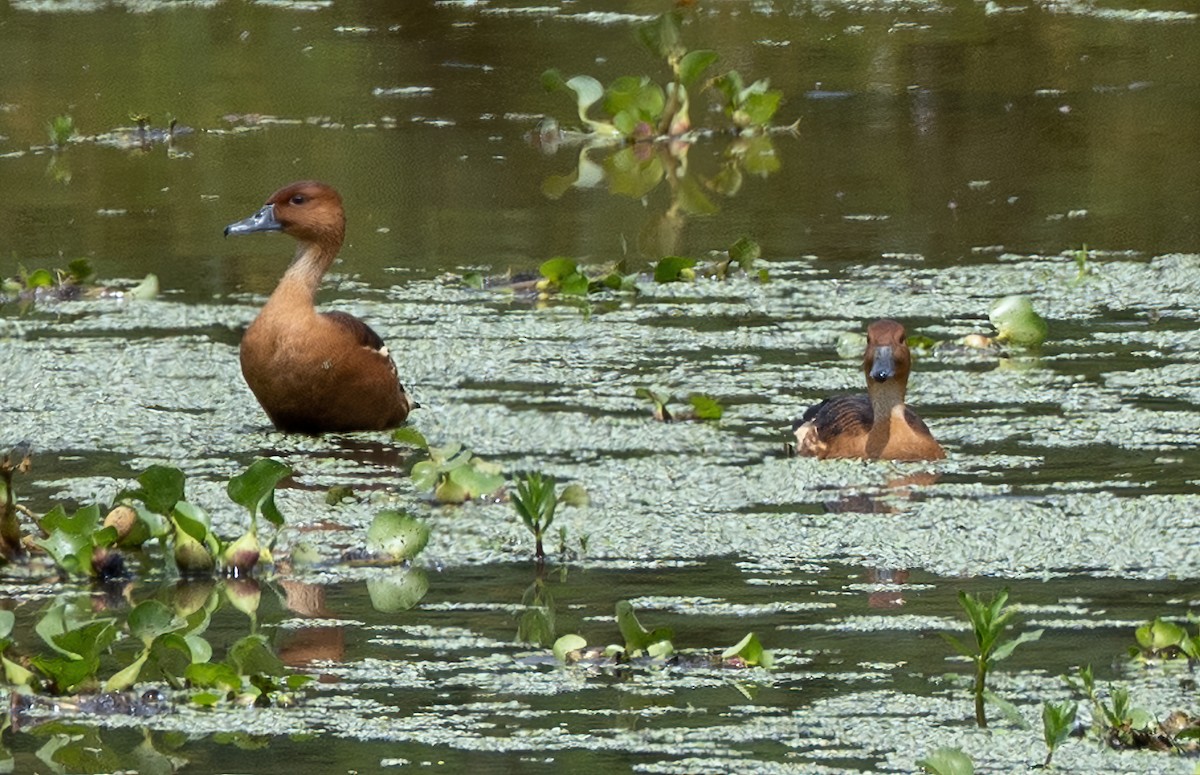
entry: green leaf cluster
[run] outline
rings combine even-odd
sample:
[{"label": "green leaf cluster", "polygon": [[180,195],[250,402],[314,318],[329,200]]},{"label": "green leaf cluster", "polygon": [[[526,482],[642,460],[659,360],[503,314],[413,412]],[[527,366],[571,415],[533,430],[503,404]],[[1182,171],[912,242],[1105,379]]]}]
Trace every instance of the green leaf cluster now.
[{"label": "green leaf cluster", "polygon": [[411,480],[416,488],[423,491],[432,490],[434,499],[442,503],[460,503],[497,492],[504,484],[500,466],[486,461],[474,455],[459,442],[452,442],[443,447],[427,446],[428,459],[414,464],[411,473]]},{"label": "green leaf cluster", "polygon": [[1200,660],[1200,632],[1192,636],[1182,625],[1156,617],[1155,619],[1138,627],[1135,632],[1137,646],[1130,649],[1130,656],[1148,659],[1185,659],[1190,662]]},{"label": "green leaf cluster", "polygon": [[636,292],[636,275],[628,274],[624,260],[594,276],[590,276],[582,270],[574,259],[567,257],[556,257],[543,262],[538,269],[543,279],[537,283],[538,292],[549,293],[556,292],[566,296],[585,296],[589,294],[607,291],[628,292]]}]

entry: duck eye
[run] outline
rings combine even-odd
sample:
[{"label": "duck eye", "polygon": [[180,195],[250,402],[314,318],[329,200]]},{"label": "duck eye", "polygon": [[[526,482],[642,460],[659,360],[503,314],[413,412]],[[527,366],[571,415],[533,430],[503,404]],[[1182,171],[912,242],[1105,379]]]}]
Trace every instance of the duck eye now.
[{"label": "duck eye", "polygon": [[296,205],[303,205],[306,201],[306,197],[302,194],[297,194],[292,196],[290,200],[291,204]]}]

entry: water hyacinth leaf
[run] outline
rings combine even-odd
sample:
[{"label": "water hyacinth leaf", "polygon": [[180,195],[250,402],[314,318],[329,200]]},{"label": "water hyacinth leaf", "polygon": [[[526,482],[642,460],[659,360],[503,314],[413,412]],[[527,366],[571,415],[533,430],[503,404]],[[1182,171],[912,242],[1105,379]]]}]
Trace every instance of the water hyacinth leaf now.
[{"label": "water hyacinth leaf", "polygon": [[369,599],[373,608],[382,613],[398,613],[411,609],[425,596],[429,588],[428,576],[421,568],[409,568],[405,570],[368,578],[366,582]]},{"label": "water hyacinth leaf", "polygon": [[92,546],[91,533],[72,533],[61,529],[52,531],[46,538],[35,538],[32,542],[48,553],[58,567],[69,574],[80,575],[90,575]]},{"label": "water hyacinth leaf", "polygon": [[156,637],[182,628],[185,624],[170,607],[161,602],[152,599],[143,601],[130,610],[127,619],[127,623],[131,635],[141,640],[148,646]]},{"label": "water hyacinth leaf", "polygon": [[696,176],[687,176],[679,179],[675,193],[675,200],[682,211],[690,215],[705,216],[716,214],[719,210],[704,192],[701,181]]},{"label": "water hyacinth leaf", "polygon": [[[747,95],[742,106],[742,110],[749,121],[749,126],[762,127],[768,125],[782,102],[782,92],[777,90],[764,90],[762,91],[754,91]],[[766,81],[755,82],[763,84],[765,89]]]},{"label": "water hyacinth leaf", "polygon": [[989,311],[989,319],[998,331],[998,340],[1026,347],[1036,347],[1043,343],[1048,333],[1048,324],[1035,310],[1032,303],[1027,297],[1019,295],[1011,295],[995,301]]},{"label": "water hyacinth leaf", "polygon": [[430,489],[436,485],[439,473],[437,464],[432,461],[420,461],[414,465],[411,474],[411,479],[415,488],[422,491]]},{"label": "water hyacinth leaf", "polygon": [[77,536],[87,536],[89,540],[92,533],[98,526],[100,522],[100,510],[98,505],[93,505],[81,508],[72,515],[68,515],[62,505],[57,505],[40,520],[40,525],[44,531],[51,534],[59,532]]},{"label": "water hyacinth leaf", "polygon": [[719,420],[723,415],[723,409],[719,402],[713,397],[699,393],[691,393],[687,399],[692,406],[696,418],[702,420]]},{"label": "water hyacinth leaf", "polygon": [[769,135],[762,134],[746,140],[741,159],[747,173],[761,177],[766,177],[777,172],[781,169],[782,163],[775,149],[774,143]]},{"label": "water hyacinth leaf", "polygon": [[604,159],[603,168],[609,182],[609,191],[614,194],[626,196],[639,201],[657,187],[664,177],[665,169],[661,157],[656,153],[644,159],[635,147],[625,147]]},{"label": "water hyacinth leaf", "polygon": [[623,76],[615,80],[605,92],[604,110],[614,118],[613,124],[620,127],[615,117],[621,113],[627,113],[635,122],[643,121],[655,124],[661,116],[666,101],[662,88],[646,77]]},{"label": "water hyacinth leaf", "polygon": [[171,514],[172,518],[177,528],[199,543],[207,544],[211,535],[211,518],[203,509],[186,501],[180,501],[175,504]]},{"label": "water hyacinth leaf", "polygon": [[66,631],[54,637],[54,644],[62,654],[73,654],[84,660],[97,659],[117,637],[118,633],[113,619],[99,619]]},{"label": "water hyacinth leaf", "polygon": [[761,257],[761,248],[758,243],[746,237],[741,237],[728,249],[730,259],[744,271],[750,271],[753,267],[754,262]]},{"label": "water hyacinth leaf", "polygon": [[674,648],[672,642],[668,639],[659,639],[648,644],[645,650],[648,656],[655,659],[665,659],[674,654]]},{"label": "water hyacinth leaf", "polygon": [[720,56],[715,51],[701,49],[690,51],[680,58],[677,68],[677,77],[684,86],[691,87],[699,78],[707,68],[716,63]]},{"label": "water hyacinth leaf", "polygon": [[586,275],[576,273],[566,278],[562,283],[560,287],[561,292],[565,295],[586,296],[589,290],[590,282]]},{"label": "water hyacinth leaf", "polygon": [[[190,655],[190,662],[208,662],[212,656],[212,647],[208,640],[196,633],[190,633],[182,637]],[[172,636],[165,636],[162,640],[169,640]]]},{"label": "water hyacinth leaf", "polygon": [[469,490],[457,482],[452,477],[447,476],[439,481],[437,485],[434,489],[433,496],[436,501],[447,504],[454,503],[462,503],[471,498]]},{"label": "water hyacinth leaf", "polygon": [[504,485],[504,478],[498,465],[486,462],[479,458],[472,458],[469,465],[463,465],[452,470],[449,475],[450,480],[468,493],[470,498],[475,498],[494,493]]},{"label": "water hyacinth leaf", "polygon": [[397,561],[407,560],[416,556],[427,545],[430,534],[430,528],[427,524],[408,514],[396,511],[383,511],[376,516],[369,527],[366,536],[367,549],[373,553],[385,555]]},{"label": "water hyacinth leaf", "polygon": [[727,660],[738,657],[747,665],[754,666],[756,665],[769,668],[773,665],[773,653],[763,648],[755,633],[750,632],[742,640],[722,653],[721,658]]},{"label": "water hyacinth leaf", "polygon": [[932,775],[974,775],[974,767],[970,757],[960,750],[955,748],[940,748],[916,763],[923,771]]},{"label": "water hyacinth leaf", "polygon": [[682,16],[678,10],[673,10],[637,26],[636,34],[640,42],[656,57],[665,59],[679,56],[684,52],[681,33]]},{"label": "water hyacinth leaf", "polygon": [[582,637],[576,634],[567,634],[558,638],[553,645],[552,650],[553,654],[560,662],[565,663],[570,661],[568,658],[571,653],[582,651],[587,645],[587,641]]},{"label": "water hyacinth leaf", "polygon": [[394,442],[422,449],[428,449],[429,445],[423,434],[422,434],[415,428],[409,426],[405,426],[394,430],[391,437]]},{"label": "water hyacinth leaf", "polygon": [[1187,630],[1172,622],[1165,621],[1160,618],[1155,618],[1152,622],[1148,622],[1137,628],[1135,632],[1135,637],[1138,643],[1143,649],[1152,653],[1156,653],[1172,647],[1179,647],[1187,638]]},{"label": "water hyacinth leaf", "polygon": [[67,693],[94,676],[99,667],[99,659],[72,659],[42,655],[35,655],[30,661],[36,669],[51,680],[57,693]]},{"label": "water hyacinth leaf", "polygon": [[55,283],[54,275],[49,271],[45,269],[39,269],[27,275],[25,284],[27,289],[32,290],[39,288],[52,288]]},{"label": "water hyacinth leaf", "polygon": [[615,128],[610,124],[592,119],[587,116],[587,110],[604,96],[604,86],[592,76],[580,75],[573,77],[565,82],[565,86],[574,93],[576,99],[579,118],[586,125],[594,131],[600,134],[617,134]]},{"label": "water hyacinth leaf", "polygon": [[4,679],[10,686],[33,686],[35,681],[35,677],[33,673],[24,667],[6,657],[0,656],[0,663],[2,663]]},{"label": "water hyacinth leaf", "polygon": [[240,675],[251,676],[259,675],[274,676],[283,676],[286,670],[281,660],[271,649],[265,636],[251,633],[235,643],[230,649],[225,662],[237,670]]},{"label": "water hyacinth leaf", "polygon": [[541,75],[540,80],[543,87],[547,92],[551,92],[563,90],[569,90],[566,81],[558,70],[553,67],[544,71]]},{"label": "water hyacinth leaf", "polygon": [[578,273],[577,263],[574,259],[567,257],[555,257],[543,262],[539,267],[539,273],[545,278],[555,284],[560,284],[569,277]]},{"label": "water hyacinth leaf", "polygon": [[176,503],[185,499],[185,478],[183,472],[175,468],[159,465],[152,465],[137,478],[140,488],[131,494],[140,499],[149,510],[163,515],[170,514]]},{"label": "water hyacinth leaf", "polygon": [[154,299],[160,294],[160,283],[156,274],[148,273],[140,283],[124,293],[126,297],[141,301]]},{"label": "water hyacinth leaf", "polygon": [[275,489],[279,482],[291,473],[290,467],[269,458],[260,458],[250,465],[245,472],[230,479],[227,486],[227,493],[232,500],[248,510],[253,521],[260,512],[270,522],[278,527],[283,525],[284,519],[274,503]]},{"label": "water hyacinth leaf", "polygon": [[102,690],[106,692],[118,692],[126,690],[135,683],[142,669],[149,657],[149,649],[142,652],[134,662],[113,675],[104,682]]},{"label": "water hyacinth leaf", "polygon": [[616,617],[619,629],[625,642],[625,648],[628,653],[645,652],[651,644],[664,640],[670,640],[673,636],[673,632],[668,628],[659,628],[653,631],[649,631],[640,623],[632,606],[628,601],[619,601],[616,605]]},{"label": "water hyacinth leaf", "polygon": [[667,283],[693,279],[695,274],[691,271],[697,264],[696,259],[682,256],[666,256],[655,265],[654,274],[654,280],[658,283]]},{"label": "water hyacinth leaf", "polygon": [[225,693],[241,689],[241,679],[239,674],[233,666],[221,663],[193,663],[186,668],[185,677],[190,684],[196,688],[213,689]]}]

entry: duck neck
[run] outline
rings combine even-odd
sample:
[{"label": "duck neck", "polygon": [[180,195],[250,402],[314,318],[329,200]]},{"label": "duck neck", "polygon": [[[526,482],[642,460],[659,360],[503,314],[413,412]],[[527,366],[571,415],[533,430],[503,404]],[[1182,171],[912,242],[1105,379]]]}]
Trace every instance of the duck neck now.
[{"label": "duck neck", "polygon": [[264,308],[274,311],[276,308],[294,310],[298,308],[313,309],[315,294],[323,277],[337,255],[339,246],[325,245],[315,242],[303,242],[298,245],[292,261]]},{"label": "duck neck", "polygon": [[894,419],[903,419],[905,391],[905,387],[892,379],[882,384],[870,383],[868,391],[873,413],[872,427],[868,435],[868,448],[877,447],[881,449],[885,446],[890,436],[891,425]]}]

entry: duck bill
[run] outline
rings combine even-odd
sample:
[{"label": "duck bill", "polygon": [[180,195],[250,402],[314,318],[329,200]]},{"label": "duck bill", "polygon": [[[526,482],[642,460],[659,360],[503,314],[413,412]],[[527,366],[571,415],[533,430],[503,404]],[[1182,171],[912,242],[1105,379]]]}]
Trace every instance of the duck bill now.
[{"label": "duck bill", "polygon": [[894,376],[896,372],[893,348],[889,346],[878,346],[874,351],[870,373],[870,377],[877,382],[881,383],[885,382]]},{"label": "duck bill", "polygon": [[274,204],[267,204],[254,214],[244,219],[228,225],[224,230],[224,236],[247,234],[256,232],[273,231],[281,231],[283,226],[276,218]]}]

